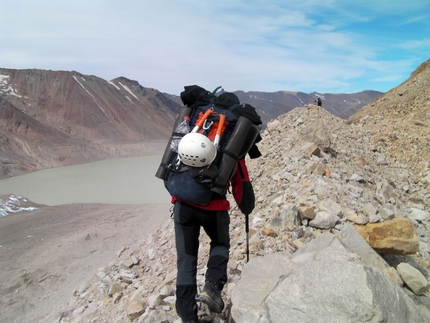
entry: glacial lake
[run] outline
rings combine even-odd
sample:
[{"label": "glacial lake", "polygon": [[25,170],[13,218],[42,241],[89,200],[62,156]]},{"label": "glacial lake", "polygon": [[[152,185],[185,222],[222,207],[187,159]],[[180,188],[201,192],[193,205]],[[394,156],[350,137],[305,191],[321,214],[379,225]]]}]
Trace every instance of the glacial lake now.
[{"label": "glacial lake", "polygon": [[73,203],[97,203],[120,204],[145,204],[150,203],[161,204],[170,202],[170,196],[164,187],[163,181],[155,177],[162,156],[146,156],[142,157],[125,158],[100,161],[71,166],[61,167],[33,172],[28,174],[0,180],[0,196],[6,194],[14,194],[28,199],[33,202],[52,206]]}]

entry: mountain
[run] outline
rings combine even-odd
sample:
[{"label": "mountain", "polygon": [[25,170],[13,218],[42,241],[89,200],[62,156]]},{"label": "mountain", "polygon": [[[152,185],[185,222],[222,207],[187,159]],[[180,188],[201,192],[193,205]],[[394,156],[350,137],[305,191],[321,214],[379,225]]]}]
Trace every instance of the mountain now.
[{"label": "mountain", "polygon": [[[262,153],[261,158],[246,161],[256,196],[256,207],[249,217],[249,240],[245,233],[245,220],[231,196],[230,226],[231,246],[227,283],[223,291],[226,308],[220,315],[208,314],[206,307],[199,307],[204,322],[285,322],[287,317],[290,322],[385,322],[394,323],[430,321],[430,294],[428,290],[430,274],[430,169],[428,149],[420,144],[429,142],[430,63],[426,62],[415,71],[408,80],[363,108],[346,121],[313,104],[294,109],[269,122],[258,145]],[[78,288],[61,312],[53,313],[51,321],[61,318],[61,322],[94,321],[117,322],[129,320],[133,322],[179,322],[174,308],[176,264],[173,220],[169,219],[149,238],[121,250],[116,260],[100,268],[95,277]],[[200,287],[204,285],[210,239],[202,232],[199,254],[197,282]],[[250,262],[246,263],[245,250],[249,250]]]},{"label": "mountain", "polygon": [[370,132],[366,139],[374,145],[384,145],[389,152],[390,156],[395,162],[404,164],[418,172],[420,172],[430,166],[430,59],[420,65],[411,75],[409,79],[372,102],[358,111],[346,121],[351,124],[357,124]]},{"label": "mountain", "polygon": [[[343,119],[346,119],[363,107],[382,95],[382,92],[374,91],[363,91],[358,93],[346,94],[322,94],[315,92],[308,94],[301,92],[277,91],[279,92],[263,92],[253,91],[249,92],[239,91],[234,91],[241,103],[248,103],[255,107],[262,119],[264,128],[266,123],[282,114],[290,111],[297,107],[300,107],[309,104],[314,104],[318,98],[322,98],[322,107],[334,115]],[[180,97],[175,95],[164,94],[179,104],[182,104]]]},{"label": "mountain", "polygon": [[[339,117],[345,119],[357,111],[362,107],[371,102],[383,93],[375,91],[367,91],[351,94],[322,94],[315,92],[309,94],[298,92],[279,91],[274,93],[256,92],[235,92],[242,102],[250,104],[258,108],[256,109],[264,119],[275,118],[280,114],[288,112],[295,108],[309,104],[314,104],[318,98],[322,98],[322,107],[334,115]],[[279,114],[270,116],[274,112]]]},{"label": "mountain", "polygon": [[110,158],[136,156],[151,153],[161,153],[169,136],[179,105],[167,98],[157,90],[143,87],[137,82],[121,76],[108,82],[93,75],[84,75],[74,71],[51,71],[31,69],[24,70],[0,69],[0,159],[1,163],[0,178],[8,177],[39,169],[69,165]]},{"label": "mountain", "polygon": [[[32,69],[20,70],[0,68],[0,179],[42,169],[69,165],[111,158],[138,156],[146,154],[161,154],[169,137],[176,113],[182,102],[178,96],[161,93],[154,89],[142,87],[138,82],[121,77],[108,81],[92,75],[84,75],[75,71],[52,71]],[[380,92],[366,91],[354,94],[326,94],[279,91],[274,93],[236,91],[241,101],[255,106],[262,119],[264,128],[266,123],[280,115],[300,106],[314,102],[320,96],[323,101],[323,107],[335,115],[344,118],[348,117],[364,105],[380,95]]]}]

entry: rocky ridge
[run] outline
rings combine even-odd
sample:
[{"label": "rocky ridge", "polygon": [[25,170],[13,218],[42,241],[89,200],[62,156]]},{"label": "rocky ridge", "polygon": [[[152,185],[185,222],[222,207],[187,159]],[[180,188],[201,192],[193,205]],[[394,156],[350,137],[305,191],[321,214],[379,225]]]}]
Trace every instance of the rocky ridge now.
[{"label": "rocky ridge", "polygon": [[372,103],[357,112],[346,121],[349,123],[355,123],[367,131],[366,138],[372,145],[385,146],[389,158],[400,163],[407,165],[417,174],[425,170],[430,159],[430,59],[420,65],[411,75],[409,79],[380,97],[375,99]]},{"label": "rocky ridge", "polygon": [[[262,302],[248,307],[245,298],[256,281],[262,282],[268,277],[273,277],[272,272],[255,271],[256,262],[270,264],[273,271],[278,264],[316,253],[314,245],[332,246],[337,238],[344,244],[352,226],[356,227],[354,241],[344,250],[339,247],[331,251],[334,261],[359,263],[365,267],[366,276],[373,282],[382,282],[380,288],[389,290],[402,299],[402,309],[410,322],[426,322],[430,317],[430,295],[428,290],[430,255],[430,164],[423,158],[417,165],[423,166],[419,170],[410,167],[408,163],[393,155],[387,142],[390,134],[385,132],[385,122],[379,128],[379,123],[346,122],[313,105],[307,105],[280,116],[268,124],[259,146],[263,156],[256,160],[249,160],[248,165],[257,200],[256,207],[250,218],[249,247],[251,262],[246,263],[245,220],[231,199],[231,250],[228,270],[229,280],[223,291],[226,307],[223,313],[217,316],[211,315],[203,305],[199,310],[204,322],[233,322],[244,314],[237,310],[244,307],[248,314],[264,319],[265,315],[271,315],[271,322],[276,322],[276,308]],[[168,220],[148,239],[119,250],[117,260],[101,268],[93,279],[77,288],[70,302],[63,307],[60,314],[53,314],[50,321],[63,322],[180,322],[174,308],[174,296],[176,271],[173,220]],[[347,286],[366,285],[349,271],[340,276],[319,275],[319,284],[311,283],[310,279],[317,274],[318,263],[315,256],[307,258],[305,287],[309,289],[316,308],[323,300],[316,287],[342,285],[343,277],[353,281]],[[392,299],[383,302],[383,296],[372,290],[374,303],[365,304],[350,315],[358,315],[359,321],[374,322],[384,318],[386,322],[400,322],[405,316],[393,317],[386,313],[396,313]],[[327,296],[335,299],[331,313],[321,313],[320,319],[341,322],[337,317],[344,300],[353,302],[353,295],[340,288]],[[209,246],[209,239],[203,233],[201,240],[198,274],[198,286],[202,288]],[[280,287],[287,277],[295,278],[298,273],[289,266],[281,269],[271,283]],[[383,234],[385,227],[405,233],[392,239]],[[378,251],[381,255],[355,250],[363,243]],[[300,318],[304,322],[312,322],[311,308]],[[376,134],[385,140],[372,140]],[[411,123],[406,129],[415,129]],[[247,278],[254,274],[252,281]],[[235,302],[231,301],[233,293]]]}]

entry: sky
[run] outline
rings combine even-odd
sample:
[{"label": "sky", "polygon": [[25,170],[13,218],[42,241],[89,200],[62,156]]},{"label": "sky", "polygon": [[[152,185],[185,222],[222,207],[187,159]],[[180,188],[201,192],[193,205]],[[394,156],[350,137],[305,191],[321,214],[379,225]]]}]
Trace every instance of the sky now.
[{"label": "sky", "polygon": [[95,75],[108,81],[120,76],[138,81],[142,86],[177,95],[188,85],[196,84],[210,91],[221,85],[227,91],[261,91],[265,92],[290,91],[329,93],[353,93],[365,90],[387,91],[404,82],[419,65],[430,58],[430,0],[424,0],[241,0],[62,0],[0,0],[0,67],[16,69],[34,68],[38,69],[76,71],[86,75]]}]

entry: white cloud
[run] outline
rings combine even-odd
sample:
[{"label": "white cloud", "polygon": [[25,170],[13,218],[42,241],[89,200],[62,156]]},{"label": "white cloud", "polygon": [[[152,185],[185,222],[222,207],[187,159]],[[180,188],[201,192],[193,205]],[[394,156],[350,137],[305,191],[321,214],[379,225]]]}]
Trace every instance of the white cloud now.
[{"label": "white cloud", "polygon": [[430,38],[425,38],[427,39],[418,40],[414,40],[406,41],[402,43],[398,44],[398,46],[399,48],[411,51],[423,50],[427,50],[430,48]]},{"label": "white cloud", "polygon": [[[395,84],[395,80],[403,80],[416,67],[429,51],[429,44],[424,30],[417,29],[407,40],[400,38],[401,32],[391,27],[398,21],[408,22],[408,29],[416,25],[429,26],[422,14],[426,1],[410,1],[406,4],[383,1],[322,1],[317,0],[287,1],[219,1],[203,2],[195,0],[180,1],[127,1],[77,0],[68,2],[51,0],[29,1],[5,0],[0,15],[0,29],[14,31],[1,36],[0,62],[11,68],[34,68],[74,70],[108,79],[123,76],[139,81],[144,87],[153,87],[169,93],[179,94],[185,84],[198,84],[209,89],[222,85],[228,90],[263,91],[291,90],[329,92],[351,92],[371,88],[379,90]],[[385,78],[394,82],[382,84]],[[393,69],[393,63],[402,68]],[[387,38],[383,31],[391,34]],[[395,16],[399,19],[387,19]]]}]

